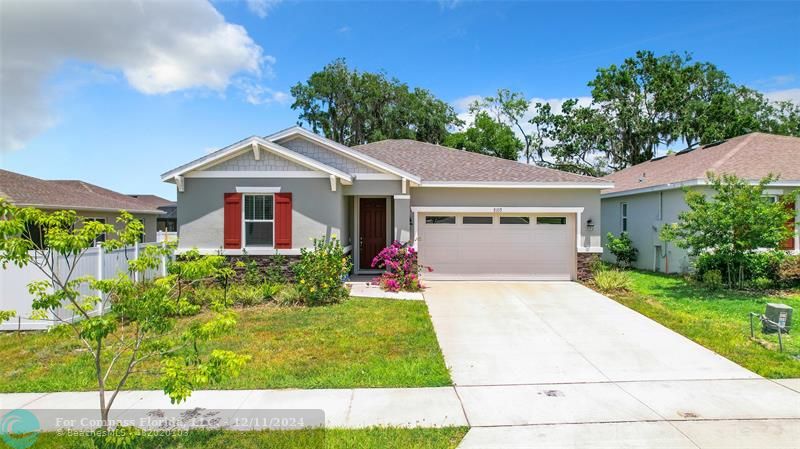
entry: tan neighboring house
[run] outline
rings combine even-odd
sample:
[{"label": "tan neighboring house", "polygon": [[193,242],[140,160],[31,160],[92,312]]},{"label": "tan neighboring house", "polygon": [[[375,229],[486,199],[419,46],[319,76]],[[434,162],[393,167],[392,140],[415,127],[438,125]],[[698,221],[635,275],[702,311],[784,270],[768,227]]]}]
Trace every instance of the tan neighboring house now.
[{"label": "tan neighboring house", "polygon": [[292,257],[311,244],[312,238],[337,236],[353,256],[356,274],[376,273],[370,263],[379,251],[394,240],[409,241],[418,248],[421,264],[434,270],[424,274],[427,279],[577,279],[585,276],[590,262],[600,251],[600,190],[613,185],[603,180],[410,140],[387,140],[354,147],[344,146],[297,126],[264,137],[252,136],[162,174],[162,180],[177,185],[179,252],[195,247],[202,252],[268,257],[277,253]]},{"label": "tan neighboring house", "polygon": [[153,208],[161,210],[164,214],[157,217],[157,231],[173,233],[177,233],[177,202],[166,199],[156,195],[148,194],[128,194],[131,196]]},{"label": "tan neighboring house", "polygon": [[[663,224],[677,222],[679,213],[688,209],[684,197],[684,187],[714,194],[708,183],[706,173],[710,171],[719,174],[732,174],[755,183],[771,173],[780,177],[777,181],[769,185],[764,194],[769,199],[776,199],[800,188],[800,138],[759,133],[750,133],[742,136],[657,158],[614,173],[603,178],[614,183],[614,187],[601,191],[603,246],[608,232],[618,235],[623,231],[628,232],[638,252],[637,268],[670,273],[685,272],[691,268],[691,261],[686,251],[660,240],[658,234]],[[795,218],[790,224],[796,235],[782,243],[782,249],[795,252],[800,251],[800,236],[797,224],[800,220],[800,201],[794,200]],[[613,261],[613,256],[607,252],[603,257]]]},{"label": "tan neighboring house", "polygon": [[45,180],[5,170],[0,170],[0,196],[13,204],[22,207],[29,206],[47,210],[73,210],[82,216],[118,226],[116,220],[120,210],[126,210],[144,222],[145,229],[144,242],[154,242],[156,237],[156,219],[166,213],[146,202],[90,183],[77,180]]}]

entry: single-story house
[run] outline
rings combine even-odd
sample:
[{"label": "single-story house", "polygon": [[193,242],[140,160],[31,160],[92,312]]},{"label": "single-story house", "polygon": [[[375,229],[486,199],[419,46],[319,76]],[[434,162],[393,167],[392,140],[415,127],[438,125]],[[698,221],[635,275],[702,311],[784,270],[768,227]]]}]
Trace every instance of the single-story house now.
[{"label": "single-story house", "polygon": [[[764,193],[767,198],[777,198],[800,188],[800,138],[758,133],[752,133],[738,137],[656,158],[609,175],[603,178],[614,183],[614,187],[602,190],[602,225],[604,246],[607,232],[618,236],[621,232],[627,232],[638,251],[637,268],[670,273],[687,272],[692,266],[687,251],[659,239],[659,231],[665,224],[677,222],[679,213],[688,209],[683,188],[697,189],[711,195],[715,192],[708,185],[707,172],[711,171],[718,174],[732,174],[755,183],[769,174],[780,176],[779,180],[769,185]],[[782,249],[797,252],[800,248],[800,235],[796,231],[794,236],[783,243]],[[800,219],[800,201],[795,201],[796,219],[787,224],[797,230]],[[613,256],[607,253],[603,257],[613,262]]]},{"label": "single-story house", "polygon": [[124,210],[132,214],[143,222],[145,231],[143,241],[154,242],[156,237],[156,221],[164,212],[132,197],[80,180],[45,180],[5,170],[0,170],[0,197],[19,207],[34,207],[45,210],[74,210],[82,217],[114,225],[119,228],[120,226],[116,221],[120,210]]},{"label": "single-story house", "polygon": [[174,201],[168,200],[159,196],[150,194],[130,194],[128,195],[151,207],[162,211],[164,213],[156,218],[156,227],[159,232],[177,233],[177,203]]},{"label": "single-story house", "polygon": [[296,255],[316,237],[338,237],[352,254],[356,274],[374,273],[370,263],[377,253],[393,240],[410,241],[418,248],[427,279],[576,279],[585,275],[591,257],[602,252],[600,236],[600,189],[613,187],[608,181],[410,140],[387,140],[349,148],[297,126],[264,137],[252,136],[164,173],[161,180],[177,184],[179,251],[196,248],[202,252],[237,256],[246,251],[250,256]]}]

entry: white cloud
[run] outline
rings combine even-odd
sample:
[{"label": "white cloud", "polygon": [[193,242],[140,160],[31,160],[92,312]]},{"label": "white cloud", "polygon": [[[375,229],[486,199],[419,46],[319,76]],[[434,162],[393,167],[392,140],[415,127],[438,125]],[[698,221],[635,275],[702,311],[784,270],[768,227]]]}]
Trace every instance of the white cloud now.
[{"label": "white cloud", "polygon": [[790,88],[792,89],[777,90],[769,92],[764,92],[765,96],[770,100],[775,101],[784,101],[788,100],[798,104],[800,104],[800,88]]},{"label": "white cloud", "polygon": [[454,9],[460,5],[461,4],[461,0],[438,0],[438,3],[441,10],[449,9],[450,10]]},{"label": "white cloud", "polygon": [[337,29],[337,32],[341,34],[345,34],[350,32],[351,30],[351,28],[350,27],[345,25]]},{"label": "white cloud", "polygon": [[270,73],[274,58],[263,55],[263,50],[251,38],[243,27],[229,23],[207,0],[165,1],[134,0],[104,1],[77,4],[57,1],[44,3],[19,0],[3,1],[3,13],[0,19],[0,90],[3,96],[0,108],[0,150],[19,149],[54,122],[45,88],[45,80],[66,61],[88,63],[110,72],[119,71],[133,88],[145,94],[164,94],[185,89],[202,88],[223,92],[235,74],[244,73],[257,77]]},{"label": "white cloud", "polygon": [[274,7],[282,1],[280,0],[246,0],[246,3],[249,10],[256,15],[261,18],[265,18]]},{"label": "white cloud", "polygon": [[272,89],[247,79],[236,80],[237,87],[241,90],[244,95],[245,101],[251,104],[256,105],[269,104],[274,103],[287,104],[291,97],[288,93]]}]

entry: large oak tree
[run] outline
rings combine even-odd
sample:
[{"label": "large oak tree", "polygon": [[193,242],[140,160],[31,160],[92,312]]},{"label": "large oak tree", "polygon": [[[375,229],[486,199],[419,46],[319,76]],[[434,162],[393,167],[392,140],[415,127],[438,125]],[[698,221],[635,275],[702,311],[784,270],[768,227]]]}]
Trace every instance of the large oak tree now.
[{"label": "large oak tree", "polygon": [[290,89],[295,100],[291,107],[300,111],[299,120],[308,124],[314,132],[321,132],[328,138],[348,146],[362,144],[384,139],[404,138],[440,144],[448,133],[448,128],[462,124],[451,105],[437,98],[429,91],[421,88],[411,88],[406,84],[383,73],[360,72],[349,67],[344,59],[336,59],[317,72],[312,73],[308,80],[297,84]]}]

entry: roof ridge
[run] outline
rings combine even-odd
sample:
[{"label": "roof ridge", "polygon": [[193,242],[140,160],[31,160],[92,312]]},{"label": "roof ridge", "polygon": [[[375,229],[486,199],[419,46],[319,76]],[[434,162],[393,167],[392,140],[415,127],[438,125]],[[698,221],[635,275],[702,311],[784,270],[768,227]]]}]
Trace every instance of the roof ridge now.
[{"label": "roof ridge", "polygon": [[740,142],[714,163],[710,166],[708,171],[715,171],[735,155],[750,142],[754,138],[756,133],[750,133]]}]

